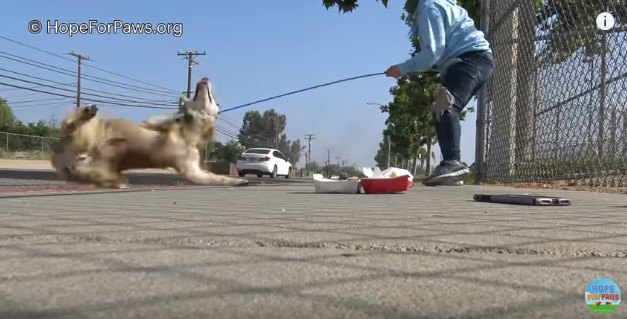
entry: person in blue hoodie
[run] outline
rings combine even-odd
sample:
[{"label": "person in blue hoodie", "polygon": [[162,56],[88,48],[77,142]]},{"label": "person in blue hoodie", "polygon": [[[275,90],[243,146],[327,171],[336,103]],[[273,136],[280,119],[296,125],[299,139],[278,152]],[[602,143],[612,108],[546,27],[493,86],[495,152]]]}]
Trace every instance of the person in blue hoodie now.
[{"label": "person in blue hoodie", "polygon": [[411,30],[411,38],[417,38],[419,44],[415,53],[409,60],[391,67],[385,72],[387,76],[397,78],[409,73],[438,72],[441,86],[436,95],[436,100],[430,108],[435,115],[435,125],[443,160],[434,170],[433,175],[423,181],[426,186],[447,185],[461,185],[464,178],[471,171],[461,160],[460,150],[461,130],[459,115],[473,97],[491,77],[494,65],[490,46],[483,33],[475,28],[474,22],[465,9],[457,5],[455,0],[419,0]]}]

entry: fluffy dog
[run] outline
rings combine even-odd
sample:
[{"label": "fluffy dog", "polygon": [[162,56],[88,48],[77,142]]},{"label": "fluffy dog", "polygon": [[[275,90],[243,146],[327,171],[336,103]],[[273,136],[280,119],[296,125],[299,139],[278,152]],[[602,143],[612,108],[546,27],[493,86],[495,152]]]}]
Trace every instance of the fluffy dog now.
[{"label": "fluffy dog", "polygon": [[219,108],[212,94],[210,82],[205,77],[197,84],[195,100],[181,99],[182,114],[159,120],[148,120],[139,125],[123,119],[102,119],[97,116],[97,106],[89,105],[78,108],[61,122],[61,139],[55,150],[51,161],[59,176],[66,180],[94,184],[99,187],[114,188],[125,187],[125,178],[121,172],[131,169],[164,168],[172,167],[190,181],[197,184],[234,185],[242,185],[249,184],[246,180],[217,175],[200,169],[200,159],[199,146],[205,144],[213,136]]}]

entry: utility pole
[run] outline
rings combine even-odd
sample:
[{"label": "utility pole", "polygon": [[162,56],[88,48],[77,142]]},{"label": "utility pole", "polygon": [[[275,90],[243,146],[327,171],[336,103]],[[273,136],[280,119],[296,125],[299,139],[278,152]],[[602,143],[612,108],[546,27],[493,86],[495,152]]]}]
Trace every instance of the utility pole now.
[{"label": "utility pole", "polygon": [[278,149],[279,135],[279,122],[277,117],[275,128],[275,133],[276,131],[275,138],[275,149]]},{"label": "utility pole", "polygon": [[185,58],[183,58],[188,60],[188,69],[187,98],[190,99],[191,97],[191,85],[192,67],[194,64],[198,64],[198,63],[194,61],[194,56],[202,55],[206,55],[206,51],[200,52],[195,51],[195,52],[186,51],[182,53],[178,52],[177,53],[178,56],[185,56]]},{"label": "utility pole", "polygon": [[81,97],[80,98],[81,92],[81,73],[82,67],[81,69],[82,64],[82,60],[90,60],[89,57],[79,54],[72,52],[69,53],[69,54],[76,57],[77,59],[78,64],[77,77],[77,86],[76,103],[76,107],[80,107],[80,103]]},{"label": "utility pole", "polygon": [[[305,153],[306,159],[306,168],[305,168],[307,171],[307,176],[309,176],[308,165],[309,158],[309,154],[307,153]],[[302,176],[302,169],[301,171],[301,178]]]},{"label": "utility pole", "polygon": [[328,156],[327,161],[327,176],[330,177],[330,149],[327,149]]},{"label": "utility pole", "polygon": [[308,177],[310,173],[309,170],[309,162],[311,154],[311,141],[314,140],[315,140],[315,134],[305,134],[305,138],[308,142],[308,155],[306,158],[306,163],[307,175]]},{"label": "utility pole", "polygon": [[388,155],[387,164],[387,168],[390,168],[391,149],[391,140],[389,134],[387,135],[388,149]]}]

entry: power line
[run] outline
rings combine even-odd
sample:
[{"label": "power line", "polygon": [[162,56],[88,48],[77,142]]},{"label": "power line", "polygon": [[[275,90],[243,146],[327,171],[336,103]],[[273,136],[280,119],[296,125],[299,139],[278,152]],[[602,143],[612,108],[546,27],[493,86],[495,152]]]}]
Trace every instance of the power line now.
[{"label": "power line", "polygon": [[65,95],[57,93],[49,92],[36,89],[29,87],[25,87],[11,84],[2,82],[0,82],[0,85],[2,85],[15,88],[32,91],[51,95],[60,96],[70,98],[74,98],[73,96]]},{"label": "power line", "polygon": [[[229,130],[225,128],[220,126],[219,124],[216,124],[216,128],[219,129],[222,133],[231,137],[239,139],[239,138],[238,134]],[[243,140],[247,140],[249,139],[243,138],[241,139]]]},{"label": "power line", "polygon": [[238,138],[230,133],[219,127],[216,127],[216,131],[226,136],[227,137],[240,140]]},{"label": "power line", "polygon": [[[77,72],[34,60],[22,57],[9,53],[0,50],[0,57],[2,58],[29,65],[39,68],[66,75],[73,77],[77,75]],[[158,93],[159,91],[143,89],[139,89],[132,87],[128,84],[120,85],[119,82],[109,80],[85,74],[83,77],[87,80],[98,83],[124,89],[160,96],[171,96],[171,93],[166,94]]]},{"label": "power line", "polygon": [[[106,105],[124,106],[131,107],[139,108],[160,109],[174,109],[172,108],[149,106],[135,105],[116,103],[112,102],[93,99],[85,99],[90,102],[103,103]],[[25,87],[7,83],[3,82],[0,82],[0,85],[26,90],[52,95],[70,98],[75,98],[72,96],[51,92]]]},{"label": "power line", "polygon": [[70,103],[58,102],[54,103],[45,103],[39,104],[21,105],[13,106],[15,105],[9,105],[11,109],[22,109],[32,107],[51,106],[71,105]]},{"label": "power line", "polygon": [[[177,91],[154,84],[140,80],[127,76],[113,72],[107,70],[102,68],[87,64],[85,66],[89,68],[95,69],[106,73],[124,78],[130,80],[140,83],[159,88],[170,91],[173,93],[178,93]],[[73,60],[64,56],[36,47],[8,38],[4,36],[0,35],[0,38],[22,46],[30,48],[62,59],[72,62],[74,62]]]},{"label": "power line", "polygon": [[[74,85],[47,79],[24,73],[6,69],[4,68],[0,68],[1,71],[3,71],[18,75],[25,76],[31,78],[49,82],[65,86],[74,87],[76,86]],[[47,86],[46,84],[42,84],[42,86]]]},{"label": "power line", "polygon": [[216,125],[216,131],[217,131],[225,136],[240,141],[238,142],[243,142],[252,146],[263,147],[269,147],[268,144],[259,144],[262,143],[261,141],[253,140],[245,138],[242,138],[230,131],[218,125]]},{"label": "power line", "polygon": [[[156,105],[168,106],[172,105],[173,106],[177,104],[176,102],[167,103],[166,101],[162,100],[161,101],[149,99],[120,94],[104,91],[84,88],[83,91],[89,91],[98,92],[110,95],[120,96],[127,97],[137,100],[137,101],[125,99],[116,99],[123,101],[139,103],[152,103]],[[4,68],[0,68],[0,70],[14,74],[49,82],[65,86],[76,87],[73,85],[69,84],[51,80],[27,74],[10,70]],[[95,95],[90,93],[85,93],[83,94],[98,96],[102,97],[104,96],[99,95]],[[45,86],[52,87],[47,85],[42,85]],[[106,96],[103,97],[112,98],[107,96]]]},{"label": "power line", "polygon": [[[85,95],[93,96],[107,99],[125,102],[136,103],[144,103],[141,101],[137,101],[125,99],[121,99],[119,98],[96,94],[90,93],[85,93]],[[31,81],[17,78],[5,75],[0,74],[0,77],[7,78],[13,80],[27,83],[32,84],[42,84],[35,82]],[[75,91],[67,89],[51,85],[49,85],[46,87],[54,89],[73,93]],[[153,103],[152,104],[165,106],[169,106],[172,104],[163,104]],[[114,103],[112,102],[104,102],[107,103]],[[174,106],[169,108],[174,109]]]},{"label": "power line", "polygon": [[56,100],[62,100],[67,98],[43,98],[45,99],[28,100],[22,101],[12,102],[9,100],[7,100],[11,106],[14,106],[16,104],[25,104],[34,102],[38,102]]},{"label": "power line", "polygon": [[66,75],[73,76],[75,75],[75,72],[54,66],[41,62],[17,56],[18,55],[11,54],[0,50],[0,57],[17,62],[48,70],[54,72]]},{"label": "power line", "polygon": [[[21,89],[13,88],[10,88],[6,89],[0,89],[0,92],[7,91],[12,91],[19,90]],[[46,85],[40,85],[36,86],[31,87],[34,88],[45,86]],[[70,85],[72,84],[64,83],[64,85]],[[15,97],[21,97],[22,95],[18,96]]]},{"label": "power line", "polygon": [[46,50],[42,49],[26,44],[23,43],[16,40],[10,39],[1,35],[0,34],[0,38],[23,46],[54,56],[71,62],[75,62],[73,60],[64,56],[57,54],[51,52]]},{"label": "power line", "polygon": [[241,127],[233,121],[226,117],[222,115],[221,117],[220,115],[220,119],[230,126],[239,131],[239,130]]},{"label": "power line", "polygon": [[157,95],[162,96],[171,96],[173,93],[157,90],[150,89],[148,88],[144,88],[137,86],[120,82],[110,80],[91,75],[85,74],[85,79],[95,82],[107,85],[125,89],[140,92]]},{"label": "power line", "polygon": [[169,91],[170,91],[174,94],[178,94],[178,91],[170,89],[147,82],[140,80],[134,79],[130,77],[126,76],[97,67],[87,64],[85,66],[89,68],[95,69],[106,73],[124,78],[135,81],[137,82],[155,87]]},{"label": "power line", "polygon": [[240,138],[227,130],[217,125],[216,128],[216,130],[217,132],[222,134],[229,138],[237,140],[241,142],[244,142],[252,145],[256,143],[257,142],[249,140],[242,138]]},{"label": "power line", "polygon": [[[133,96],[115,93],[100,90],[84,88],[83,91],[88,91],[102,93],[117,96],[132,98],[132,99],[139,100],[136,102],[145,103],[153,103],[156,105],[170,105],[175,106],[178,104],[176,101],[170,100],[159,100],[149,99]],[[170,102],[167,101],[172,101]]]}]

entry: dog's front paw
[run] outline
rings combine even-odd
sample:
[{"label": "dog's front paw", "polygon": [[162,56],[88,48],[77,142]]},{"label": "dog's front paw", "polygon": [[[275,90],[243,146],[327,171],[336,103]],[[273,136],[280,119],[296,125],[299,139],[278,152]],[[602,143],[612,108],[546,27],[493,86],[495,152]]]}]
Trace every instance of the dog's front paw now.
[{"label": "dog's front paw", "polygon": [[245,179],[234,179],[233,182],[233,186],[245,186],[249,185],[249,181]]}]

